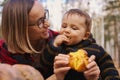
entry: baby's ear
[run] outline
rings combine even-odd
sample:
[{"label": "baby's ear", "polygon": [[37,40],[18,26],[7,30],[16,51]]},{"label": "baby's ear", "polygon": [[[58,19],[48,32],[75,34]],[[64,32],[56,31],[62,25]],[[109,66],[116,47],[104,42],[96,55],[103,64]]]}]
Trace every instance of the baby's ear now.
[{"label": "baby's ear", "polygon": [[83,39],[84,40],[88,39],[90,35],[90,32],[86,32],[86,33]]}]

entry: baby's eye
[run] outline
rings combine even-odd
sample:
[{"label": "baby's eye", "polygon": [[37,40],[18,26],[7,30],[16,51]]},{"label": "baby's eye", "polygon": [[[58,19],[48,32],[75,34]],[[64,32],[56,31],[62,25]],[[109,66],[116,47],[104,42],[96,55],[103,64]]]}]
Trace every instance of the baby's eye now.
[{"label": "baby's eye", "polygon": [[66,25],[62,25],[62,28],[66,28],[67,26]]},{"label": "baby's eye", "polygon": [[77,30],[79,29],[75,26],[73,26],[72,28],[73,30]]}]

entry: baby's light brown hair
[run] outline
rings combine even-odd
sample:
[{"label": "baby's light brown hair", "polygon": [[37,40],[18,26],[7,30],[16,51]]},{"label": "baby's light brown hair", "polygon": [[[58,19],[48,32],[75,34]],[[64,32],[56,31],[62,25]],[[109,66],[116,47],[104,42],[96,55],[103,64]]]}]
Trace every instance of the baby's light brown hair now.
[{"label": "baby's light brown hair", "polygon": [[87,12],[86,14],[86,12],[79,9],[71,9],[64,14],[68,16],[71,15],[76,14],[80,16],[84,16],[86,20],[85,23],[85,24],[87,27],[87,31],[90,32],[91,30],[92,21],[91,18]]}]

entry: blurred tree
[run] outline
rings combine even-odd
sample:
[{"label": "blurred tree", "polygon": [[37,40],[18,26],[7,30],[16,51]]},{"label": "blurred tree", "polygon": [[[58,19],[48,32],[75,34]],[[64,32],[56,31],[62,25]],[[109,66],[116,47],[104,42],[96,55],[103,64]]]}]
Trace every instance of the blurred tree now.
[{"label": "blurred tree", "polygon": [[105,18],[105,23],[106,21],[105,28],[107,32],[108,30],[108,34],[105,34],[105,37],[106,41],[110,41],[113,40],[114,42],[113,49],[114,47],[114,53],[115,57],[118,57],[116,58],[114,59],[116,60],[117,58],[117,61],[120,68],[120,43],[118,35],[120,34],[119,31],[120,33],[120,23],[119,25],[120,19],[119,20],[120,16],[120,0],[111,0],[107,1],[105,0],[106,4],[107,3],[105,7],[105,11],[109,13],[108,14]]},{"label": "blurred tree", "polygon": [[5,5],[3,4],[8,0],[3,0],[3,1],[0,5],[1,6]]}]

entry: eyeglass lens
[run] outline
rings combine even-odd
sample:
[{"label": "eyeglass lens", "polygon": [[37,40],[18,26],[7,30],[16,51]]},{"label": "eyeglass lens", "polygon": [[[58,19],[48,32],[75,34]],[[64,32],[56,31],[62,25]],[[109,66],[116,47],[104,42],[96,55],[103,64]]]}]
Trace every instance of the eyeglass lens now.
[{"label": "eyeglass lens", "polygon": [[45,11],[44,17],[43,17],[39,19],[38,24],[39,28],[41,28],[45,25],[43,25],[46,18],[47,21],[49,18],[49,12],[46,8]]}]

